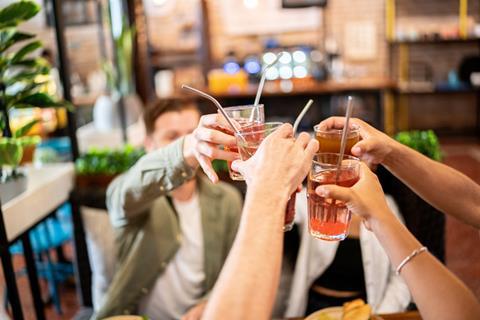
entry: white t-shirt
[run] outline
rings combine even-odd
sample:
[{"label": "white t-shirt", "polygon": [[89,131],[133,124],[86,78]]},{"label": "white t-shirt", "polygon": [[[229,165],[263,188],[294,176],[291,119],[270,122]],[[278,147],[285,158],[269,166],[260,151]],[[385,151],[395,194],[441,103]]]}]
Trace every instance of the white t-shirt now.
[{"label": "white t-shirt", "polygon": [[148,316],[151,319],[159,319],[163,320],[174,319],[180,319],[182,315],[192,307],[198,303],[203,291],[203,284],[205,279],[204,264],[203,231],[202,232],[201,213],[198,195],[196,191],[190,200],[183,202],[172,200],[178,215],[182,237],[182,242],[180,247],[176,254],[169,263],[164,272],[158,278],[150,294],[143,299],[140,304],[140,315]]}]

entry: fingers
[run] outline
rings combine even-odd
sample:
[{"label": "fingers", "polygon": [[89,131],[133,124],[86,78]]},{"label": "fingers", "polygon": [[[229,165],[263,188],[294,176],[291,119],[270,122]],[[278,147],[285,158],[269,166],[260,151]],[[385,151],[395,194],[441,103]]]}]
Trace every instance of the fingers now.
[{"label": "fingers", "polygon": [[204,156],[205,156],[211,159],[218,159],[222,160],[231,161],[235,160],[239,158],[239,154],[237,153],[227,151],[219,149],[217,145],[215,144],[210,143],[206,142],[199,142],[197,145],[197,151]]},{"label": "fingers", "polygon": [[305,149],[308,159],[309,157],[311,161],[312,160],[314,155],[318,152],[319,146],[319,144],[317,140],[313,139],[311,139],[308,143],[307,147]]},{"label": "fingers", "polygon": [[347,203],[351,201],[353,197],[353,196],[352,192],[350,188],[341,187],[336,185],[323,185],[318,187],[317,187],[315,191],[318,195],[323,197],[328,198],[339,200]]},{"label": "fingers", "polygon": [[219,179],[212,165],[211,160],[207,157],[203,155],[199,154],[197,154],[197,159],[204,172],[213,183],[218,183]]},{"label": "fingers", "polygon": [[377,149],[378,145],[377,141],[373,139],[365,139],[367,140],[362,140],[357,143],[352,147],[351,152],[353,155],[360,158],[366,154],[372,152],[376,149]]},{"label": "fingers", "polygon": [[311,139],[309,134],[304,132],[301,132],[294,143],[302,147],[302,149],[305,149]]},{"label": "fingers", "polygon": [[224,133],[218,130],[211,129],[206,127],[197,127],[199,128],[195,129],[194,134],[197,139],[201,141],[205,141],[217,144],[228,145],[226,146],[231,146],[236,144],[236,140],[234,136],[227,134]]},{"label": "fingers", "polygon": [[283,124],[277,129],[272,133],[268,136],[270,137],[283,138],[291,138],[293,133],[293,128],[291,124],[287,123]]},{"label": "fingers", "polygon": [[234,160],[231,165],[231,169],[240,173],[243,175],[245,167],[245,162],[241,160]]},{"label": "fingers", "polygon": [[200,126],[209,127],[213,127],[218,126],[220,122],[219,115],[216,113],[212,114],[202,115],[199,122]]}]

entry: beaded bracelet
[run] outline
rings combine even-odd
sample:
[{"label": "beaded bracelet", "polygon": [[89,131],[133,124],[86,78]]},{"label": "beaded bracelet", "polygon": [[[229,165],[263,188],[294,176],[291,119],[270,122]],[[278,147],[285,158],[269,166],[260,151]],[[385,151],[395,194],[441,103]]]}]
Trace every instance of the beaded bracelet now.
[{"label": "beaded bracelet", "polygon": [[403,267],[415,257],[423,252],[428,251],[428,248],[424,246],[415,250],[400,263],[396,269],[396,274],[399,275]]}]

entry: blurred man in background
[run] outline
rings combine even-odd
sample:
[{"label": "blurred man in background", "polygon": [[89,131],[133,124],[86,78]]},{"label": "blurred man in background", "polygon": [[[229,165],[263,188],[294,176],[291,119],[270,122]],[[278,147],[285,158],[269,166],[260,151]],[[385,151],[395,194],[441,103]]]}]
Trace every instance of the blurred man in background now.
[{"label": "blurred man in background", "polygon": [[123,314],[139,314],[154,319],[200,319],[206,303],[207,295],[214,285],[235,237],[241,210],[241,196],[234,188],[223,183],[214,184],[195,172],[203,150],[209,155],[207,143],[196,138],[204,131],[198,129],[200,114],[194,103],[177,101],[163,101],[155,104],[145,110],[144,119],[146,131],[145,147],[148,152],[129,171],[115,179],[108,188],[107,205],[112,223],[117,230],[117,270],[102,306],[94,318],[101,319],[107,316]]}]

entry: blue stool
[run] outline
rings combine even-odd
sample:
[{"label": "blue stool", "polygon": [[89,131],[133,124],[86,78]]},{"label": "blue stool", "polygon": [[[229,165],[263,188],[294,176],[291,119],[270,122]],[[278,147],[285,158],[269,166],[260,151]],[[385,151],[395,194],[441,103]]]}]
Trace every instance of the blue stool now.
[{"label": "blue stool", "polygon": [[[58,314],[62,314],[60,299],[57,285],[64,282],[74,274],[73,266],[71,262],[59,261],[54,264],[51,254],[52,249],[60,248],[64,244],[72,239],[71,208],[68,202],[57,210],[55,217],[49,218],[30,231],[29,236],[36,261],[36,267],[39,278],[43,278],[47,281],[50,295],[55,308]],[[10,246],[10,251],[12,255],[23,255],[23,247],[20,241]],[[27,274],[25,269],[19,272],[20,275]]]}]

